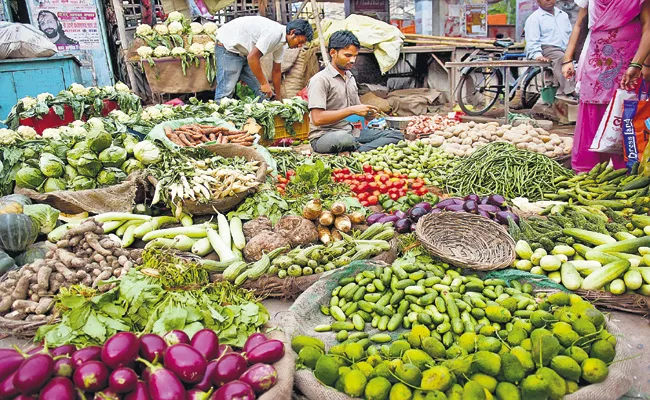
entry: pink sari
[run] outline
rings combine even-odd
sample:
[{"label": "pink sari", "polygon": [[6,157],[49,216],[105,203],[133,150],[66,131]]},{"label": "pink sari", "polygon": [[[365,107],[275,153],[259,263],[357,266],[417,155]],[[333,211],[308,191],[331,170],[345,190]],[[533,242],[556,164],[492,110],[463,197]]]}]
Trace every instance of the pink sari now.
[{"label": "pink sari", "polygon": [[572,156],[572,168],[580,172],[589,170],[598,163],[612,159],[616,168],[625,167],[621,148],[621,155],[590,152],[589,149],[606,109],[621,81],[622,77],[638,48],[642,31],[639,16],[643,0],[595,0],[592,4],[596,7],[595,16],[585,57],[581,58],[578,68],[578,80],[580,84],[580,100]]}]

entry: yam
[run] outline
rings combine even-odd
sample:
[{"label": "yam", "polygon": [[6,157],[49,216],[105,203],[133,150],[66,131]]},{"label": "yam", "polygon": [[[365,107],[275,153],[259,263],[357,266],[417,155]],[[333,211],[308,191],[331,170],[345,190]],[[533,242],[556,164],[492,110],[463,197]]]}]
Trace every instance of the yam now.
[{"label": "yam", "polygon": [[11,308],[13,301],[13,297],[6,293],[2,293],[2,300],[0,300],[0,313],[5,313],[11,310]]},{"label": "yam", "polygon": [[56,270],[63,275],[63,278],[67,281],[71,281],[73,280],[75,276],[73,272],[69,269],[61,262],[57,262],[55,265]]},{"label": "yam", "polygon": [[278,248],[290,246],[290,241],[282,235],[271,231],[264,231],[249,240],[244,248],[243,253],[246,259],[250,261],[256,261],[260,259],[265,252],[269,252]]},{"label": "yam", "polygon": [[18,282],[12,294],[13,299],[18,299],[23,300],[27,297],[27,293],[29,288],[30,276],[24,275],[18,280]]},{"label": "yam", "polygon": [[104,271],[98,275],[92,283],[92,287],[97,287],[101,281],[108,279],[112,276],[112,269],[110,269]]},{"label": "yam", "polygon": [[288,239],[292,247],[303,246],[314,243],[318,240],[318,232],[314,223],[300,216],[284,216],[279,220],[274,229],[274,232],[283,236]]},{"label": "yam", "polygon": [[37,307],[38,307],[38,303],[30,300],[15,300],[12,305],[13,310],[21,312],[25,314],[27,314],[34,313]]},{"label": "yam", "polygon": [[40,295],[37,293],[35,292],[31,294],[30,299],[30,300],[34,302],[38,302],[40,299]]},{"label": "yam", "polygon": [[23,320],[26,318],[26,314],[23,313],[19,311],[12,311],[4,316],[4,318],[11,320]]},{"label": "yam", "polygon": [[39,269],[37,276],[37,281],[39,289],[46,290],[48,290],[49,286],[49,281],[52,270],[50,267],[43,267]]},{"label": "yam", "polygon": [[265,231],[269,232],[273,230],[272,222],[269,218],[264,216],[261,216],[253,220],[244,223],[242,228],[245,238],[247,242],[251,240],[254,237]]}]

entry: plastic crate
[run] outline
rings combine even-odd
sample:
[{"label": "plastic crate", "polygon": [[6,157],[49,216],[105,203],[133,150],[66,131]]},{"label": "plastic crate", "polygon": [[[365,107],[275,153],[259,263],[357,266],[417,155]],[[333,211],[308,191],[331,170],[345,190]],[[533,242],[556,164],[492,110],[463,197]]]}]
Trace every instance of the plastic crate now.
[{"label": "plastic crate", "polygon": [[260,143],[264,145],[268,145],[272,144],[276,140],[286,138],[293,138],[303,140],[307,140],[309,132],[309,115],[310,114],[306,113],[302,122],[297,122],[292,125],[295,131],[295,136],[289,134],[285,128],[285,124],[284,119],[277,116],[274,118],[275,124],[275,134],[274,139],[270,140],[266,139],[262,139]]}]

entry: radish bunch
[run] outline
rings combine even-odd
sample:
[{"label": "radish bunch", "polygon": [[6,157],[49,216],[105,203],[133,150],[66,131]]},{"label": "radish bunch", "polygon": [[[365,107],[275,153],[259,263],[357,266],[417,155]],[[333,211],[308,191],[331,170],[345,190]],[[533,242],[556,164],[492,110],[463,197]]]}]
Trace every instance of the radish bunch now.
[{"label": "radish bunch", "polygon": [[153,334],[146,334],[139,337],[129,332],[120,332],[109,338],[103,346],[91,346],[79,349],[72,345],[64,345],[51,350],[40,347],[26,354],[10,349],[0,349],[0,400],[10,399],[75,400],[79,398],[101,400],[225,400],[233,399],[252,400],[272,387],[277,383],[277,372],[272,365],[284,356],[284,344],[278,340],[271,340],[261,333],[256,333],[250,336],[241,352],[234,351],[229,345],[220,345],[216,333],[209,329],[202,329],[190,339],[184,331],[172,331],[163,337]]}]

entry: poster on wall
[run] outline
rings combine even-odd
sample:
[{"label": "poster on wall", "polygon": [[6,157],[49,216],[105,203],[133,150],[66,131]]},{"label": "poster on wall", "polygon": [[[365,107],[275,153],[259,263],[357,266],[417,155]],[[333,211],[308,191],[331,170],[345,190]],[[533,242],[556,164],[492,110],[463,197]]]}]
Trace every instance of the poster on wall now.
[{"label": "poster on wall", "polygon": [[56,45],[59,51],[72,50],[92,50],[101,49],[101,39],[95,3],[91,0],[50,0],[38,1],[32,1],[32,23],[47,36],[50,41]]},{"label": "poster on wall", "polygon": [[463,27],[464,7],[461,5],[453,4],[448,5],[448,10],[444,25],[444,36],[451,37],[459,37],[463,36]]},{"label": "poster on wall", "polygon": [[468,37],[486,37],[488,32],[488,26],[487,22],[488,8],[487,4],[465,4],[465,27],[464,34]]},{"label": "poster on wall", "polygon": [[537,0],[517,0],[516,19],[516,40],[520,42],[523,38],[523,33],[525,22],[529,15],[539,8]]}]

